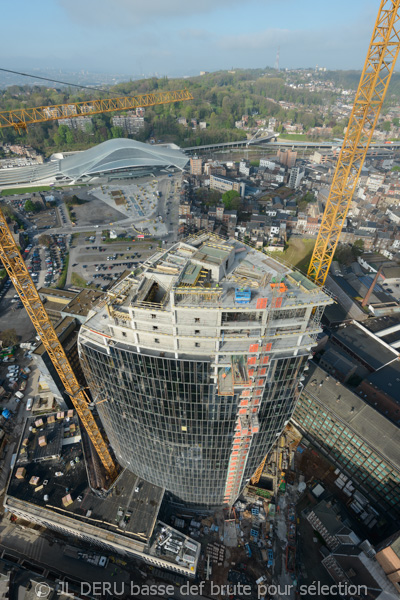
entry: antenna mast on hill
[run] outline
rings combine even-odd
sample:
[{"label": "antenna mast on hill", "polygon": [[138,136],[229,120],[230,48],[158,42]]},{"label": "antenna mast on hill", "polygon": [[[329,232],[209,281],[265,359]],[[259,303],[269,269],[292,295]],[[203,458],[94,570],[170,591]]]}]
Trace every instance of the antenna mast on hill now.
[{"label": "antenna mast on hill", "polygon": [[279,72],[279,67],[280,51],[280,47],[278,47],[276,57],[275,65],[275,69]]}]

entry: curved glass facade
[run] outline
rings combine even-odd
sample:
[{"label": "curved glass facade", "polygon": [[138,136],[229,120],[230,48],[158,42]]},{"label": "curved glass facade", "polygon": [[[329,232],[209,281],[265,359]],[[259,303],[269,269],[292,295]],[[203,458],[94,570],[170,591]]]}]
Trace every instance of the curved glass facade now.
[{"label": "curved glass facade", "polygon": [[81,355],[91,390],[100,399],[108,399],[97,408],[115,453],[122,465],[132,470],[148,481],[166,488],[187,503],[215,505],[222,503],[226,474],[229,462],[238,401],[235,396],[218,396],[210,379],[210,363],[149,356],[118,348],[113,348],[110,355],[104,350],[91,344],[83,344]]},{"label": "curved glass facade", "polygon": [[[210,378],[211,366],[209,361],[194,361],[144,355],[120,344],[107,350],[92,343],[82,343],[81,357],[90,388],[99,403],[98,410],[111,444],[121,464],[152,483],[164,487],[187,504],[212,506],[222,504],[236,426],[240,392],[231,396],[220,396]],[[307,356],[272,360],[270,365],[271,381],[265,387],[259,416],[260,432],[248,455],[244,478],[249,478],[253,473],[293,410],[298,376]]]}]

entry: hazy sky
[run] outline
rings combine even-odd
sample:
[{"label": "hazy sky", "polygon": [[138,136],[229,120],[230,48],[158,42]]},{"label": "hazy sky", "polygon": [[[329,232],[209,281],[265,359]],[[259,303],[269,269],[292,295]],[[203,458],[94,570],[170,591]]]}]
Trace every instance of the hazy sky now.
[{"label": "hazy sky", "polygon": [[133,75],[154,72],[167,75],[196,74],[201,70],[210,71],[235,67],[257,67],[274,66],[278,45],[280,49],[280,64],[282,68],[305,67],[319,65],[329,68],[358,69],[362,68],[380,2],[379,0],[334,0],[236,0],[42,0],[38,3],[31,0],[13,0],[3,4],[0,43],[1,67],[27,69],[47,67],[76,70],[85,70]]}]

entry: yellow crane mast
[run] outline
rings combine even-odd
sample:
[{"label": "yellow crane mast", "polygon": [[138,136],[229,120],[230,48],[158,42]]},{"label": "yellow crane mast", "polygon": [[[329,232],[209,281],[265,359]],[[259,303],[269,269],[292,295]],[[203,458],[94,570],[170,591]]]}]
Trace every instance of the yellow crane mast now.
[{"label": "yellow crane mast", "polygon": [[115,479],[117,475],[116,467],[92,413],[88,407],[88,398],[76,378],[67,357],[48,316],[38,293],[16,244],[2,212],[0,210],[0,257],[7,272],[39,336],[61,380],[66,392],[70,397],[80,419],[87,432],[94,447],[111,481]]},{"label": "yellow crane mast", "polygon": [[[399,0],[381,0],[380,6],[360,81],[333,179],[329,196],[308,271],[308,276],[319,285],[324,285],[340,236],[355,189],[386,94],[400,48]],[[251,479],[252,484],[258,484],[266,462],[266,455]]]},{"label": "yellow crane mast", "polygon": [[398,11],[400,0],[382,0],[352,110],[337,164],[324,214],[307,275],[319,285],[324,285],[340,236],[355,189],[392,75],[400,47]]},{"label": "yellow crane mast", "polygon": [[171,103],[193,100],[193,96],[188,90],[165,91],[161,91],[133,96],[126,96],[117,98],[92,100],[58,105],[54,105],[31,108],[24,108],[0,112],[0,128],[12,126],[17,130],[26,130],[29,124],[96,114],[125,110],[129,110],[141,107],[145,108],[147,107]]}]

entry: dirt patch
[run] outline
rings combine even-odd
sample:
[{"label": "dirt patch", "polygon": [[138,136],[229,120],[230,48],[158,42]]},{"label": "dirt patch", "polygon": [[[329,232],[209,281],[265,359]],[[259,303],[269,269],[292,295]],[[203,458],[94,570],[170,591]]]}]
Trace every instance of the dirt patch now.
[{"label": "dirt patch", "polygon": [[109,206],[97,198],[94,198],[81,205],[74,206],[74,210],[77,220],[77,226],[85,226],[107,224],[116,222],[126,218],[126,216],[115,209]]}]

